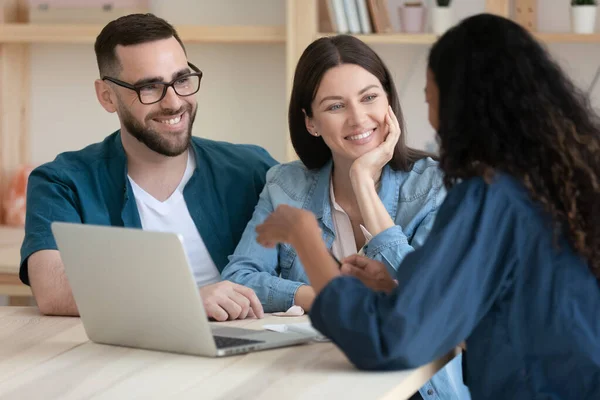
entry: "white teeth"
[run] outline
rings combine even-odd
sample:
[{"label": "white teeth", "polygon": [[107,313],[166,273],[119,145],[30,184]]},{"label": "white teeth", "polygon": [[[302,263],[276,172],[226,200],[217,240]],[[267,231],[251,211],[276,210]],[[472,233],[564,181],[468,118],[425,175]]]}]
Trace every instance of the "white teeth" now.
[{"label": "white teeth", "polygon": [[370,136],[373,132],[373,130],[371,130],[360,134],[348,137],[348,140],[358,140],[366,138]]},{"label": "white teeth", "polygon": [[178,117],[167,120],[158,121],[164,124],[173,125],[179,123],[181,120],[181,116],[178,116]]}]

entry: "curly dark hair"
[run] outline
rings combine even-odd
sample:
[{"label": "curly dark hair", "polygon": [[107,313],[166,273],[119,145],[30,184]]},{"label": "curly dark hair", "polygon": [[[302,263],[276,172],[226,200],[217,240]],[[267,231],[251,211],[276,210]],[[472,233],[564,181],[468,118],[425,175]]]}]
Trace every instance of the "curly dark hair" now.
[{"label": "curly dark hair", "polygon": [[312,103],[316,95],[322,78],[329,69],[344,64],[354,64],[363,68],[378,78],[387,95],[389,103],[398,120],[402,133],[389,164],[395,170],[410,171],[415,161],[427,157],[438,158],[434,155],[426,152],[411,148],[406,145],[406,129],[397,91],[391,74],[381,58],[366,44],[357,38],[347,35],[339,35],[331,37],[323,37],[312,42],[304,51],[297,64],[294,76],[288,114],[288,121],[292,145],[300,159],[308,169],[318,169],[324,166],[332,157],[331,151],[322,138],[310,135],[306,128],[304,110],[309,118],[313,116]]},{"label": "curly dark hair", "polygon": [[600,189],[600,120],[592,108],[586,95],[579,90],[531,34],[521,26],[505,18],[487,14],[481,14],[466,19],[446,33],[431,49],[428,65],[439,90],[439,113],[440,165],[445,174],[445,184],[450,187],[459,180],[476,176],[489,177],[488,173],[495,170],[502,171],[520,180],[525,186],[534,200],[540,203],[551,216],[556,234],[563,232],[578,253],[586,259],[593,274],[600,280],[600,204],[598,196]]}]

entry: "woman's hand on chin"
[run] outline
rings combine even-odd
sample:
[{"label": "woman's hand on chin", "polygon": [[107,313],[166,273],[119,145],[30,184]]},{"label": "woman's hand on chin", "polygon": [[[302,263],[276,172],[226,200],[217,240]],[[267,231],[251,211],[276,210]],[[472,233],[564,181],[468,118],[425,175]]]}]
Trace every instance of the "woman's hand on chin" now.
[{"label": "woman's hand on chin", "polygon": [[352,181],[363,179],[372,179],[373,183],[379,179],[382,169],[393,157],[395,148],[401,135],[401,131],[398,120],[392,110],[391,106],[388,106],[388,112],[385,118],[387,133],[384,141],[374,149],[364,154],[355,160],[350,169],[350,177]]}]

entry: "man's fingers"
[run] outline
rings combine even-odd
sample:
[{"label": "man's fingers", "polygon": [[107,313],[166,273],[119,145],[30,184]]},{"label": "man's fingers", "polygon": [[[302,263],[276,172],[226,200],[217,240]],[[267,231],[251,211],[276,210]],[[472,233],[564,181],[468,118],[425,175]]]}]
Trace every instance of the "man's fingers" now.
[{"label": "man's fingers", "polygon": [[218,300],[218,305],[226,311],[230,320],[234,320],[238,318],[241,314],[242,310],[241,306],[239,305],[229,297],[223,297]]},{"label": "man's fingers", "polygon": [[247,316],[249,312],[250,308],[250,302],[248,298],[234,290],[233,290],[230,295],[230,299],[232,300],[241,307],[241,311],[237,318],[238,319],[245,319]]},{"label": "man's fingers", "polygon": [[225,321],[227,320],[229,316],[227,312],[216,303],[212,302],[208,304],[205,304],[205,309],[208,317],[220,322]]},{"label": "man's fingers", "polygon": [[236,285],[233,289],[244,296],[248,299],[250,303],[250,307],[254,313],[257,318],[263,318],[264,314],[262,305],[260,301],[253,290],[249,288],[240,285]]}]

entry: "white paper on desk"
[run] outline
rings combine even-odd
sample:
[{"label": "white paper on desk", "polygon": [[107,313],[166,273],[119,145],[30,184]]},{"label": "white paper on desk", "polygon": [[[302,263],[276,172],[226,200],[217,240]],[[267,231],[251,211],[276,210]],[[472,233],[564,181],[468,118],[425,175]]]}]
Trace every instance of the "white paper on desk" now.
[{"label": "white paper on desk", "polygon": [[288,311],[282,312],[276,312],[272,314],[273,316],[284,317],[293,317],[300,316],[304,315],[304,311],[300,306],[294,305],[287,310]]},{"label": "white paper on desk", "polygon": [[285,324],[271,324],[263,325],[264,329],[268,330],[282,333],[290,331],[306,335],[310,335],[314,336],[314,340],[322,342],[330,340],[324,336],[312,326],[310,322],[305,323]]}]

